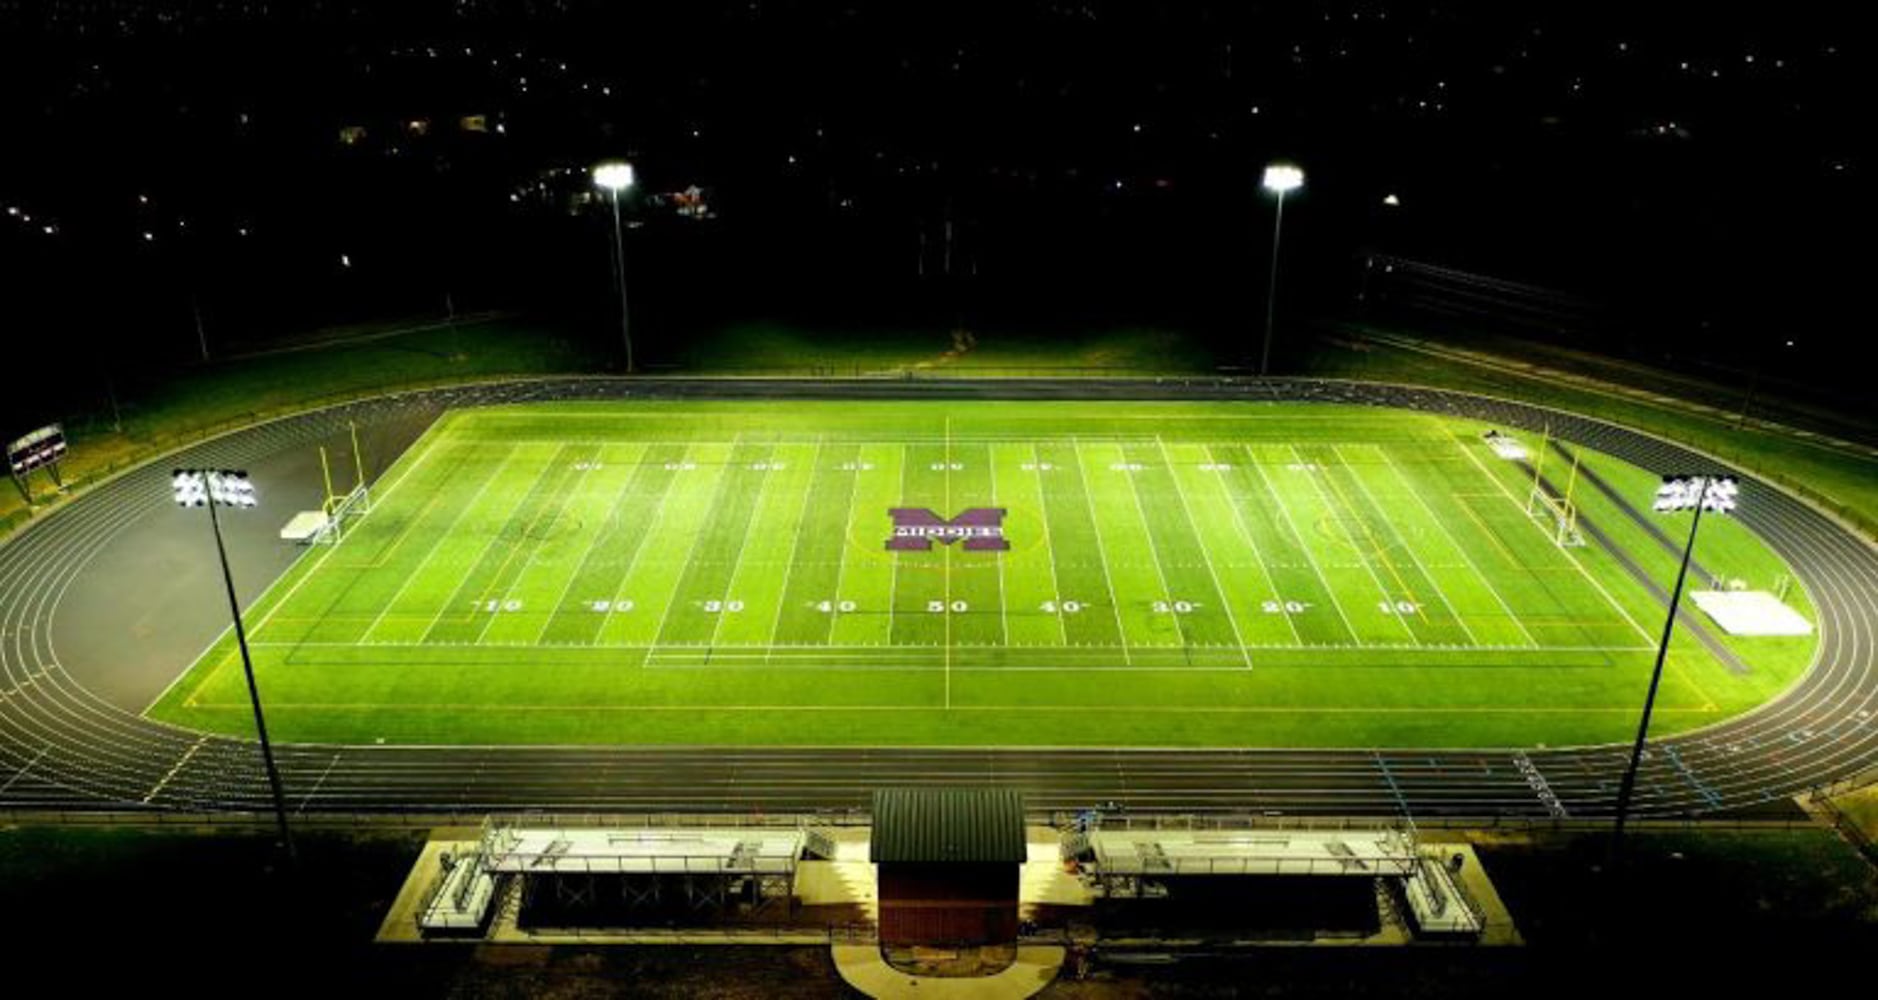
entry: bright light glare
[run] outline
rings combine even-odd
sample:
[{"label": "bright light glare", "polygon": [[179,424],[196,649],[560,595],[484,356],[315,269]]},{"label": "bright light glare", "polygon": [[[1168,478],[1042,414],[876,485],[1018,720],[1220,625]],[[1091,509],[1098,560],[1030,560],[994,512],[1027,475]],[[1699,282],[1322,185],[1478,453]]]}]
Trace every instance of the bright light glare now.
[{"label": "bright light glare", "polygon": [[632,186],[635,181],[633,168],[630,163],[618,162],[602,163],[593,168],[592,173],[595,184],[616,193]]},{"label": "bright light glare", "polygon": [[259,503],[254,486],[244,470],[191,470],[179,469],[172,472],[172,485],[174,500],[183,507],[203,507],[211,500],[226,507],[255,508]]},{"label": "bright light glare", "polygon": [[1655,512],[1662,513],[1692,510],[1699,505],[1707,512],[1730,513],[1736,509],[1739,490],[1738,480],[1730,476],[1667,476],[1657,491],[1652,507]]},{"label": "bright light glare", "polygon": [[1281,195],[1302,186],[1304,178],[1301,168],[1287,164],[1275,163],[1266,167],[1263,175],[1262,186],[1266,189]]},{"label": "bright light glare", "polygon": [[1401,203],[1399,197],[1392,193],[1385,196],[1383,200],[1384,205],[1392,207],[1398,207]]}]

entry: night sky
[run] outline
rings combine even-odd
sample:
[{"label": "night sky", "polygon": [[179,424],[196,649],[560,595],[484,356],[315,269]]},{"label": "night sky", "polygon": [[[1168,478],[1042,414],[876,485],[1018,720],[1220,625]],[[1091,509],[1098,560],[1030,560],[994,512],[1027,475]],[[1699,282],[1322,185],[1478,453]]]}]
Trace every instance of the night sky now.
[{"label": "night sky", "polygon": [[[0,0],[0,250],[9,356],[21,389],[6,404],[8,423],[62,415],[56,396],[107,375],[166,370],[196,357],[195,314],[220,352],[291,331],[388,318],[498,308],[603,331],[609,301],[606,221],[585,174],[596,159],[630,157],[640,173],[629,238],[639,330],[650,356],[711,325],[756,318],[856,327],[976,326],[1049,331],[1150,323],[1228,339],[1261,321],[1272,206],[1256,189],[1260,167],[1280,156],[1304,166],[1308,182],[1286,205],[1286,317],[1348,315],[1370,253],[1425,262],[1547,289],[1504,302],[1457,289],[1394,289],[1436,313],[1675,365],[1777,366],[1783,373],[1856,385],[1862,375],[1842,361],[1868,328],[1864,240],[1873,207],[1860,135],[1869,132],[1870,56],[1846,4],[1223,2],[618,2]],[[664,194],[702,187],[713,217],[685,218]]]}]

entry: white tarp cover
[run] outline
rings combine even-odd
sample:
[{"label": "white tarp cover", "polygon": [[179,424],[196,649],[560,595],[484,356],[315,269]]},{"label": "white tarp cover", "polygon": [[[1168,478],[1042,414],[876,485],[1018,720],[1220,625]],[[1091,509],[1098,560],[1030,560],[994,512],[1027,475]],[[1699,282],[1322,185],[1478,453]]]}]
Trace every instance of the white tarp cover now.
[{"label": "white tarp cover", "polygon": [[1794,636],[1811,634],[1814,628],[1805,618],[1770,593],[1763,591],[1694,591],[1690,598],[1724,631],[1732,635],[1757,636]]},{"label": "white tarp cover", "polygon": [[293,542],[306,542],[311,540],[325,528],[330,518],[323,511],[300,511],[281,529],[280,536],[282,540]]}]

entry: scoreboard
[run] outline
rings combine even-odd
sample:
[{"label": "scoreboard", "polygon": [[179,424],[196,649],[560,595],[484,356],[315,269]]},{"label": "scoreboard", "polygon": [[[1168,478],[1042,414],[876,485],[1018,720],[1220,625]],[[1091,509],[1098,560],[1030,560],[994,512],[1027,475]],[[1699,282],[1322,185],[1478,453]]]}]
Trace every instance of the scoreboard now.
[{"label": "scoreboard", "polygon": [[33,431],[7,443],[7,457],[12,476],[23,477],[35,469],[56,463],[65,453],[68,448],[61,424],[51,424]]}]

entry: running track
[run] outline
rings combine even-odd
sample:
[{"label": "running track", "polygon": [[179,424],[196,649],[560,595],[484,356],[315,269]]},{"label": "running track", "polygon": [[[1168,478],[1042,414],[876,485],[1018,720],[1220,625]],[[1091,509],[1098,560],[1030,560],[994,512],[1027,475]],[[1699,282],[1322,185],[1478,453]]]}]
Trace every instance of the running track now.
[{"label": "running track", "polygon": [[[1033,811],[1075,808],[1114,798],[1137,810],[1471,819],[1570,819],[1609,816],[1628,746],[1532,750],[1164,750],[408,747],[277,745],[289,807],[299,813],[467,813],[540,809],[570,812],[716,810],[787,812],[860,807],[879,785],[994,783],[1020,788]],[[1501,426],[1533,429],[1655,469],[1726,468],[1674,444],[1596,420],[1518,403],[1438,390],[1326,381],[690,380],[565,379],[506,383],[392,395],[255,426],[215,439],[106,483],[0,545],[0,810],[262,811],[270,808],[257,750],[249,741],[199,733],[147,720],[88,692],[61,667],[49,640],[58,597],[106,544],[168,498],[171,465],[240,466],[332,433],[346,423],[424,417],[450,407],[551,399],[678,397],[1292,399],[1397,406],[1480,418]],[[1777,700],[1725,724],[1652,743],[1637,788],[1636,809],[1652,816],[1736,814],[1783,802],[1798,791],[1853,775],[1878,761],[1878,550],[1815,509],[1769,485],[1743,477],[1740,518],[1788,560],[1818,606],[1819,654],[1807,676]]]}]

